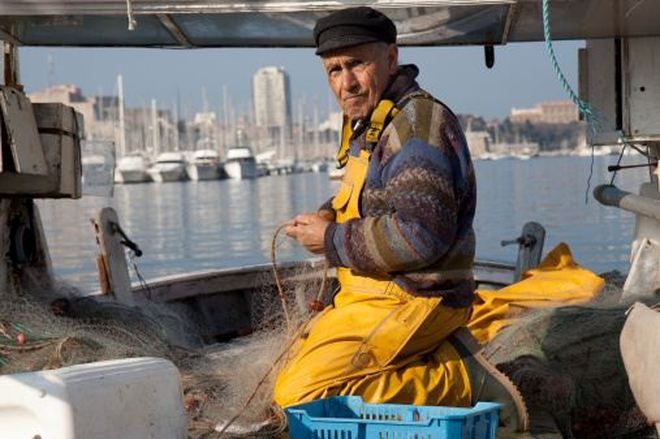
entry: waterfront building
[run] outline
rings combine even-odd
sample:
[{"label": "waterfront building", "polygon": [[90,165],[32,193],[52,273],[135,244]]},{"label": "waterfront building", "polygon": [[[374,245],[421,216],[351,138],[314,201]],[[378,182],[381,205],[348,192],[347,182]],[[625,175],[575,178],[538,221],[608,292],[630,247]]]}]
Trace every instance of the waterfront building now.
[{"label": "waterfront building", "polygon": [[579,115],[577,107],[572,101],[566,100],[561,101],[554,101],[544,102],[540,104],[543,115],[543,122],[551,124],[566,124],[579,121]]},{"label": "waterfront building", "polygon": [[542,123],[551,124],[567,124],[579,121],[579,114],[576,106],[571,100],[562,100],[560,101],[549,101],[543,102],[532,108],[512,108],[509,118],[511,122],[520,124],[528,122],[534,124]]},{"label": "waterfront building", "polygon": [[90,139],[99,139],[112,140],[115,136],[115,124],[117,116],[118,106],[118,101],[117,97],[111,96],[98,96],[86,97],[82,92],[81,88],[75,85],[69,84],[60,84],[27,94],[31,101],[35,103],[61,103],[72,107],[83,116],[85,129],[86,137]]}]

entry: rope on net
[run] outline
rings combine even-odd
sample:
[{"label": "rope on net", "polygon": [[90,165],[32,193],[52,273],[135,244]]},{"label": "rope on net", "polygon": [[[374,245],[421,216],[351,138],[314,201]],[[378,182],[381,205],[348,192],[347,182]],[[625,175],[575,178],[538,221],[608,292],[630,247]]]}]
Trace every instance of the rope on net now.
[{"label": "rope on net", "polygon": [[[267,380],[276,367],[289,351],[307,326],[312,317],[310,316],[300,324],[282,350],[275,359],[270,367],[259,381],[250,395],[239,411],[230,419],[228,420],[218,432],[218,437],[222,437],[230,426],[241,417],[253,400],[261,387]],[[282,230],[291,225],[290,221],[282,224],[276,228],[271,244],[272,271],[278,293],[286,320],[287,326],[287,330],[291,333],[291,319],[287,304],[285,293],[278,270],[276,257],[277,239]],[[316,299],[308,304],[309,310],[318,312],[322,310],[322,301],[328,277],[328,270],[329,268],[327,258],[324,262],[322,279]],[[286,418],[279,407],[274,407],[276,416],[279,422],[279,427],[276,432],[271,431],[270,434],[281,432],[286,428]]]}]

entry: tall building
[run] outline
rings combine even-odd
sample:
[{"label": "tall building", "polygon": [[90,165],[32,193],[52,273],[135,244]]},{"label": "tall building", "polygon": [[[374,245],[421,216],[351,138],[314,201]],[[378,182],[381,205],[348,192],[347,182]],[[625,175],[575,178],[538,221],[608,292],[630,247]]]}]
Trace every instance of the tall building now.
[{"label": "tall building", "polygon": [[274,144],[281,143],[283,138],[288,137],[291,123],[291,105],[289,76],[282,67],[267,66],[260,69],[254,74],[252,82],[253,102],[255,119],[255,123],[257,127],[266,129]]}]

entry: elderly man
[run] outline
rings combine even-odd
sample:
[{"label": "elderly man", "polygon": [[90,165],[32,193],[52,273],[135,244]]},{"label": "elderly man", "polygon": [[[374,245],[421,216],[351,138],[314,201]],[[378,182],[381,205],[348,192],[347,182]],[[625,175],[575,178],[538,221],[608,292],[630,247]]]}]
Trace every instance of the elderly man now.
[{"label": "elderly man", "polygon": [[331,266],[336,267],[340,288],[331,305],[312,321],[277,378],[274,399],[281,406],[337,395],[360,395],[367,401],[436,405],[467,406],[477,400],[497,399],[506,403],[505,419],[519,428],[526,428],[524,405],[510,383],[479,356],[461,334],[454,332],[468,323],[474,298],[473,263],[475,243],[472,225],[476,200],[474,170],[462,131],[455,114],[416,84],[417,66],[399,65],[395,26],[389,18],[368,7],[344,9],[319,20],[314,29],[315,43],[329,84],[345,116],[338,161],[347,169],[338,193],[316,213],[297,215],[286,232],[311,252],[325,255]]}]

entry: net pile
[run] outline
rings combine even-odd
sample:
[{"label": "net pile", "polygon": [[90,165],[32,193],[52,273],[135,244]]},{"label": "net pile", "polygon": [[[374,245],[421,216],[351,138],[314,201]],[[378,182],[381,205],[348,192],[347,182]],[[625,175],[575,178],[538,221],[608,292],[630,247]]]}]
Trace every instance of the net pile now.
[{"label": "net pile", "polygon": [[[208,438],[223,437],[286,437],[284,416],[270,404],[274,377],[298,330],[311,314],[307,305],[323,286],[327,300],[333,285],[324,282],[320,270],[302,269],[282,283],[289,319],[288,324],[278,294],[265,278],[263,290],[252,293],[252,334],[221,344],[201,346],[201,330],[177,309],[149,304],[138,309],[86,298],[62,299],[69,287],[61,286],[47,295],[4,294],[0,303],[0,374],[56,368],[79,363],[137,356],[156,356],[170,359],[178,366],[182,377],[189,438]],[[564,437],[591,438],[655,438],[655,434],[635,405],[619,353],[618,342],[628,305],[619,303],[621,277],[610,276],[608,285],[595,301],[584,306],[575,306],[529,312],[515,325],[505,330],[486,347],[486,354],[519,388],[528,403],[533,422],[542,430],[545,423],[549,432],[556,426]]]},{"label": "net pile", "polygon": [[315,298],[321,286],[328,287],[318,269],[302,268],[282,281],[289,320],[285,319],[281,301],[272,285],[272,277],[264,278],[263,289],[252,292],[251,299],[253,333],[230,342],[205,346],[200,342],[204,329],[198,327],[175,305],[142,304],[139,308],[77,296],[77,292],[63,283],[48,291],[0,293],[0,373],[4,374],[51,369],[89,362],[140,356],[153,356],[167,358],[178,366],[181,374],[184,393],[184,408],[188,417],[188,438],[220,438],[220,431],[231,421],[222,437],[250,437],[255,436],[278,437],[287,426],[282,412],[272,406],[272,388],[278,367],[301,326],[311,314],[307,303]]},{"label": "net pile", "polygon": [[[317,269],[301,268],[281,282],[284,295],[284,305],[276,290],[271,287],[273,277],[264,278],[262,289],[254,292],[251,299],[252,334],[230,342],[206,347],[199,358],[192,358],[192,363],[182,363],[184,386],[184,404],[191,418],[189,430],[198,438],[215,437],[218,432],[224,432],[223,437],[286,437],[286,420],[282,411],[272,404],[272,393],[277,373],[302,327],[313,314],[308,305],[319,297],[319,291],[323,291],[326,301],[334,285],[323,280],[323,274]],[[285,316],[284,306],[287,310],[288,320]]]},{"label": "net pile", "polygon": [[573,306],[534,311],[521,318],[519,322],[501,332],[485,349],[486,356],[518,386],[528,406],[532,422],[540,432],[559,431],[564,438],[656,438],[655,429],[648,426],[644,416],[637,407],[629,387],[619,348],[619,338],[630,303],[620,303],[622,278],[614,272],[603,276],[609,281],[602,292],[594,301],[583,306]]}]

